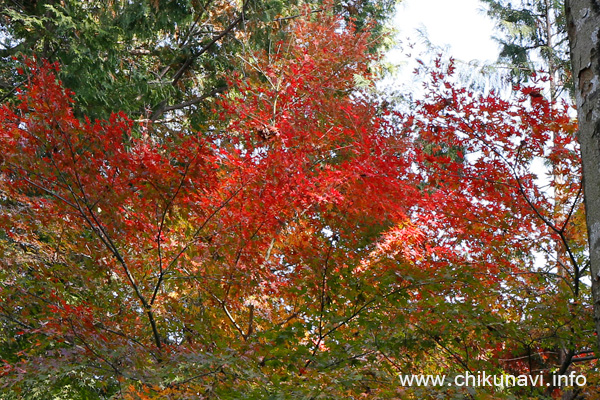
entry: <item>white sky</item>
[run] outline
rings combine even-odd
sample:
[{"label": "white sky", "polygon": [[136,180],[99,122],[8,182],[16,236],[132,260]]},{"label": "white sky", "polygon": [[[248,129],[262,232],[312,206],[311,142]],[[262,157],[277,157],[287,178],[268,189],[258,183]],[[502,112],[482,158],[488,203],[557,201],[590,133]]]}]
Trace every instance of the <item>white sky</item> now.
[{"label": "white sky", "polygon": [[[475,81],[486,87],[500,89],[498,78],[489,76],[485,78],[477,73],[473,74],[478,68],[460,68],[461,63],[474,63],[480,66],[493,64],[498,59],[499,45],[491,38],[495,33],[494,22],[487,16],[483,3],[479,0],[402,0],[397,7],[396,14],[391,23],[396,32],[396,40],[400,44],[387,53],[387,61],[396,67],[395,72],[382,80],[379,85],[387,91],[396,91],[404,96],[409,93],[419,98],[422,79],[412,73],[418,65],[415,59],[422,58],[428,66],[431,59],[439,53],[439,49],[444,49],[443,55],[445,59],[452,57],[457,60],[457,74],[465,83]],[[425,30],[429,41],[436,50],[427,49],[422,36],[417,30]]]},{"label": "white sky", "polygon": [[404,41],[407,37],[413,42],[419,42],[419,36],[415,29],[425,27],[430,40],[434,45],[442,47],[450,45],[450,55],[457,59],[468,62],[472,60],[476,60],[494,62],[498,57],[498,45],[491,38],[494,33],[494,24],[485,13],[482,3],[478,0],[403,0],[397,8],[397,13],[392,25],[398,30],[398,38]]}]

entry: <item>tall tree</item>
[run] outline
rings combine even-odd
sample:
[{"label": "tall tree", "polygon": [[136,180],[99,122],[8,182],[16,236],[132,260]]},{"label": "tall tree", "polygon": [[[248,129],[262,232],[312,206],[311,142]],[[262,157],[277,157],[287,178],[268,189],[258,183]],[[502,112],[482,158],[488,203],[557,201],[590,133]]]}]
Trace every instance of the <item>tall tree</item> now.
[{"label": "tall tree", "polygon": [[524,82],[534,74],[543,70],[550,75],[550,98],[553,99],[566,89],[569,91],[571,78],[565,22],[564,9],[560,0],[522,0],[518,1],[496,0],[481,0],[488,6],[488,15],[496,21],[500,35],[497,39],[501,46],[500,60],[510,69],[513,82]]},{"label": "tall tree", "polygon": [[592,289],[594,305],[594,319],[600,348],[600,143],[598,139],[600,135],[600,38],[597,33],[600,25],[600,7],[596,1],[584,0],[566,0],[565,7],[568,24],[568,30],[571,52],[571,59],[576,88],[575,93],[578,110],[579,128],[578,136],[581,147],[587,224],[588,228]]}]

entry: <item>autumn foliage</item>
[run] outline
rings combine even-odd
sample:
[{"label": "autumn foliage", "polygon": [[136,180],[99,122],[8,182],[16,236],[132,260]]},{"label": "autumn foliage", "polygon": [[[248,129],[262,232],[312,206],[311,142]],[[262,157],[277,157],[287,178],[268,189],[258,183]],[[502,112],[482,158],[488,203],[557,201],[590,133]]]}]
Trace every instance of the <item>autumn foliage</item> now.
[{"label": "autumn foliage", "polygon": [[[239,72],[229,76],[229,92],[219,98],[204,132],[194,132],[179,126],[169,130],[136,123],[123,114],[114,114],[108,122],[76,118],[70,94],[56,78],[57,65],[30,62],[25,73],[29,80],[16,103],[0,110],[2,265],[0,281],[2,384],[17,396],[46,384],[53,392],[80,398],[289,398],[302,396],[399,398],[435,388],[400,388],[397,374],[436,373],[455,374],[465,370],[486,370],[495,373],[549,373],[564,363],[560,351],[575,357],[591,351],[588,290],[581,280],[586,267],[581,204],[580,173],[574,125],[566,106],[551,104],[532,95],[534,88],[519,88],[511,102],[497,94],[477,95],[453,82],[453,63],[433,65],[423,100],[403,114],[375,102],[366,90],[356,90],[357,81],[370,82],[375,57],[369,50],[373,38],[330,16],[298,20],[289,26],[286,39],[241,61]],[[534,169],[542,164],[556,178],[544,179]],[[528,388],[532,396],[548,388]],[[461,387],[448,392],[461,397]]]}]

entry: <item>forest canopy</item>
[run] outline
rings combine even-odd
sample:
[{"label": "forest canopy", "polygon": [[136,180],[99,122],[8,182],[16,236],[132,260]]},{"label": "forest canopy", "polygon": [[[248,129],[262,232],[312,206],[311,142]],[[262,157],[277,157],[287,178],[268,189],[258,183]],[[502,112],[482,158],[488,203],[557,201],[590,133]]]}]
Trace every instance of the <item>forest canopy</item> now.
[{"label": "forest canopy", "polygon": [[[557,53],[546,53],[554,69],[529,69],[525,75],[511,75],[507,90],[480,92],[456,77],[456,61],[442,54],[418,63],[423,95],[419,101],[395,97],[375,87],[384,72],[381,61],[391,37],[385,26],[395,2],[170,1],[41,1],[2,1],[0,160],[0,397],[4,399],[113,399],[462,398],[483,399],[598,398],[597,338],[594,332],[581,162],[574,108],[566,90],[568,70],[559,68]],[[529,376],[528,385],[412,385],[408,376],[442,376],[450,383],[481,372],[495,377]],[[486,1],[499,18],[524,17],[500,2]],[[575,384],[555,379],[570,374],[585,377]]]}]

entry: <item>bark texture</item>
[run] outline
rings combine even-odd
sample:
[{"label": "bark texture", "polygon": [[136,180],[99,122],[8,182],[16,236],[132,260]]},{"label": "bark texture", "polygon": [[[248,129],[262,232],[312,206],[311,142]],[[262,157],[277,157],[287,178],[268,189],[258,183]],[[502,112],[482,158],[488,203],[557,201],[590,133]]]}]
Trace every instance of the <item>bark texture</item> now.
[{"label": "bark texture", "polygon": [[600,0],[565,0],[568,33],[570,45],[572,68],[574,78],[579,125],[579,141],[581,145],[583,168],[586,214],[590,247],[590,265],[594,306],[594,320],[600,346],[600,83]]}]

